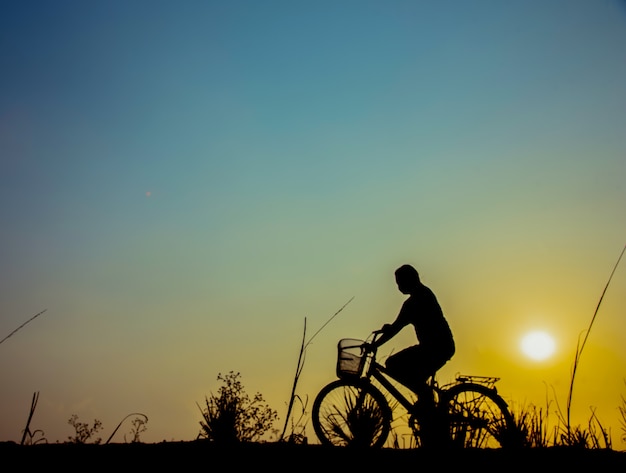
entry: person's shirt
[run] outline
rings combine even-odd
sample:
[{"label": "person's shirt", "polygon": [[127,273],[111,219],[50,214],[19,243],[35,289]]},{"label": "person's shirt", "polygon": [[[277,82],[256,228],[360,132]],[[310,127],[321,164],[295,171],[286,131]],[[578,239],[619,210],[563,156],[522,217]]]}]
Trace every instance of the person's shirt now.
[{"label": "person's shirt", "polygon": [[441,355],[447,358],[451,357],[455,351],[455,344],[451,330],[435,295],[427,286],[420,285],[419,290],[406,299],[402,306],[398,317],[403,325],[413,324],[419,344],[423,347]]}]

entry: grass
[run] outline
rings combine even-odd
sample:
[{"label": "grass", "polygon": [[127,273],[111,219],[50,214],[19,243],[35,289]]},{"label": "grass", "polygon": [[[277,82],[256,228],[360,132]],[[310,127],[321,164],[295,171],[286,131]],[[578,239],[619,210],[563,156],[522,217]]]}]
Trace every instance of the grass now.
[{"label": "grass", "polygon": [[[573,429],[571,423],[571,412],[572,408],[574,387],[577,371],[580,364],[581,356],[590,334],[598,315],[600,307],[613,277],[622,258],[626,250],[626,244],[621,251],[605,285],[588,326],[584,333],[582,340],[580,340],[577,346],[573,364],[567,401],[566,410],[566,417],[564,421],[566,430],[564,434],[568,437],[565,442],[579,442],[584,439],[580,438],[581,432],[579,428]],[[590,425],[593,425],[590,419]],[[603,430],[600,425],[601,432]]]},{"label": "grass", "polygon": [[374,444],[383,431],[385,418],[377,400],[367,395],[362,396],[352,391],[345,391],[341,409],[337,409],[333,414],[328,416],[326,429],[334,444],[352,447],[368,447]]},{"label": "grass", "polygon": [[[621,399],[621,403],[618,407],[620,427],[621,427],[621,440],[626,443],[626,399],[622,394]],[[626,380],[625,383],[626,385]]]},{"label": "grass", "polygon": [[[515,423],[523,439],[522,446],[528,448],[569,447],[588,449],[612,449],[613,447],[611,435],[596,414],[593,408],[586,426],[578,425],[571,425],[566,418],[557,409],[551,417],[548,403],[545,408],[534,405],[524,406],[517,410],[512,411]],[[622,405],[619,410],[621,414],[622,434],[622,440],[626,441],[626,401],[622,400]],[[554,417],[556,422],[552,423]]]}]

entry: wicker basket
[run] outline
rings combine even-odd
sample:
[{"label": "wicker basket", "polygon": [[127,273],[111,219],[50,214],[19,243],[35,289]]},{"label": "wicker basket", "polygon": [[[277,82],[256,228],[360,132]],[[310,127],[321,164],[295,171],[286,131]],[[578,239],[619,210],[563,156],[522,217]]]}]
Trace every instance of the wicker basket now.
[{"label": "wicker basket", "polygon": [[338,342],[338,356],[337,360],[336,373],[339,378],[354,377],[360,377],[362,373],[365,364],[366,358],[362,347],[365,341],[354,339],[343,339]]}]

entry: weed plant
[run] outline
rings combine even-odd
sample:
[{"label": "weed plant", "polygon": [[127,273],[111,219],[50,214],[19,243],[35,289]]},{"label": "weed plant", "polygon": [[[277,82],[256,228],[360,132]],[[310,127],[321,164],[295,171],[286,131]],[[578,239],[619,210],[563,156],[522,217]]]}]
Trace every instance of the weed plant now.
[{"label": "weed plant", "polygon": [[359,396],[354,396],[353,393],[346,393],[345,400],[346,412],[331,419],[331,429],[334,435],[339,438],[347,445],[354,447],[366,447],[374,443],[381,433],[383,429],[383,424],[384,418],[382,413],[376,400],[366,395],[362,400]]},{"label": "weed plant", "polygon": [[548,421],[547,411],[540,407],[533,405],[523,407],[517,412],[513,412],[515,423],[521,438],[523,447],[546,447],[551,443]]},{"label": "weed plant", "polygon": [[75,435],[67,437],[70,443],[81,444],[90,443],[96,444],[100,444],[102,439],[94,436],[102,429],[102,422],[96,418],[92,426],[87,423],[79,422],[77,414],[73,414],[67,422],[75,428]]},{"label": "weed plant", "polygon": [[277,412],[271,409],[265,402],[261,394],[257,393],[252,400],[247,395],[240,380],[240,373],[231,371],[226,375],[218,374],[217,380],[225,384],[220,387],[217,394],[205,398],[205,409],[198,406],[202,414],[201,427],[199,438],[205,438],[217,443],[230,444],[241,442],[251,442],[258,441],[266,431],[270,430],[273,423],[277,418]]},{"label": "weed plant", "polygon": [[[602,424],[593,409],[586,428],[579,425],[575,426],[571,425],[571,415],[575,380],[582,353],[598,315],[601,304],[617,268],[626,250],[626,244],[620,254],[612,270],[587,328],[583,333],[582,339],[578,339],[570,381],[565,414],[563,414],[558,404],[556,412],[558,424],[553,433],[552,440],[548,437],[547,422],[547,412],[532,406],[528,409],[522,410],[518,413],[513,413],[518,427],[524,438],[526,445],[531,447],[562,446],[581,448],[592,448],[597,449],[602,448],[611,449],[612,445],[610,433]],[[618,409],[621,417],[622,433],[622,440],[626,441],[626,401],[622,395],[622,404]]]},{"label": "weed plant", "polygon": [[[549,427],[549,410],[533,405],[521,408],[516,412],[512,412],[516,426],[522,438],[521,446],[531,448],[560,447],[569,447],[585,449],[612,449],[612,441],[610,433],[604,426],[593,409],[586,426],[576,425],[568,425],[566,418],[557,409],[556,414],[557,422],[554,427]],[[622,420],[623,430],[622,440],[626,440],[626,421]],[[626,407],[622,406],[620,412],[624,412],[622,416],[626,415]]]}]

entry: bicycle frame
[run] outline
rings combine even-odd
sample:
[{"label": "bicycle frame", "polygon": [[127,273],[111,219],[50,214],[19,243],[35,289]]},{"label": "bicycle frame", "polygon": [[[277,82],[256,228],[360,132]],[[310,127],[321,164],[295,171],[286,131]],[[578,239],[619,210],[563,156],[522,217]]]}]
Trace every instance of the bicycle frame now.
[{"label": "bicycle frame", "polygon": [[407,398],[389,379],[387,376],[391,376],[387,372],[385,367],[380,364],[373,359],[367,371],[366,379],[370,382],[369,378],[373,378],[383,386],[408,412],[411,412],[415,404]]},{"label": "bicycle frame", "polygon": [[[372,358],[369,362],[369,366],[365,371],[365,375],[363,378],[368,380],[372,378],[379,382],[407,411],[411,413],[415,403],[411,401],[388,379],[393,379],[384,366],[377,362],[375,352],[370,354]],[[494,384],[500,379],[496,377],[482,376],[472,375],[457,375],[456,380],[452,383],[439,387],[431,377],[427,384],[434,394],[440,397],[445,394],[447,388],[459,384],[467,383],[483,385],[497,393]]]},{"label": "bicycle frame", "polygon": [[[376,357],[377,353],[377,349],[370,349],[366,355],[368,358],[367,364],[364,370],[364,379],[371,383],[370,378],[374,379],[378,382],[411,414],[414,409],[414,403],[410,400],[391,382],[389,378],[394,379],[388,372],[385,366],[377,362]],[[441,395],[442,390],[435,385],[433,377],[426,382],[435,395]],[[371,339],[375,340],[382,332],[376,331],[371,334]]]}]

